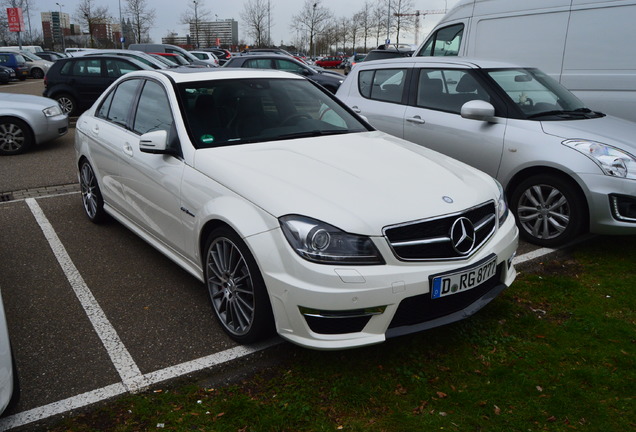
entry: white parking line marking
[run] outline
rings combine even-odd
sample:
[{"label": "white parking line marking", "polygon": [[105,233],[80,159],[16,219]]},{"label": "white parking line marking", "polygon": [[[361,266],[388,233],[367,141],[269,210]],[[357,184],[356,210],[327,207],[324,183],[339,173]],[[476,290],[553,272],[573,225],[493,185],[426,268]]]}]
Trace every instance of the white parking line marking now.
[{"label": "white parking line marking", "polygon": [[126,388],[132,393],[147,389],[148,383],[101,308],[72,261],[61,241],[36,200],[29,197],[26,202],[43,232],[58,262],[62,268],[69,282],[103,344]]},{"label": "white parking line marking", "polygon": [[[72,410],[77,409],[124,394],[128,391],[123,384],[117,383],[43,406],[9,416],[0,420],[0,431],[4,431],[19,427],[57,415],[63,414]],[[247,346],[239,346],[214,354],[150,373],[145,376],[149,385],[158,384],[167,380],[222,364],[257,352],[279,344],[281,340],[277,338],[264,343]]]},{"label": "white parking line marking", "polygon": [[[25,199],[51,246],[68,279],[76,293],[83,305],[87,303],[85,309],[108,351],[113,359],[109,346],[113,344],[120,347],[113,351],[117,355],[127,357],[138,374],[131,377],[134,384],[144,383],[144,388],[153,385],[241,358],[281,343],[280,339],[276,338],[266,342],[249,346],[239,346],[217,353],[142,375],[89,290],[51,225],[34,198]],[[0,432],[23,426],[118,396],[133,391],[121,371],[120,373],[124,382],[111,385],[0,419]],[[536,259],[556,251],[558,249],[542,248],[516,257],[512,262],[517,265]],[[104,338],[99,331],[105,331],[109,337]],[[120,359],[114,364],[126,364]],[[138,391],[142,388],[131,386]]]}]

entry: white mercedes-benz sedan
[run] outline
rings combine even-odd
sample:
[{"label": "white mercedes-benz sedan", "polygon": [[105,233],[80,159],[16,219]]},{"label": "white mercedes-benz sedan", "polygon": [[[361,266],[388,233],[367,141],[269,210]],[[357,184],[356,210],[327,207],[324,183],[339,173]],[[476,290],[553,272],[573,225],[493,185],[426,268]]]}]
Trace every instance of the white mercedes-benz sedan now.
[{"label": "white mercedes-benz sedan", "polygon": [[479,310],[512,283],[516,275],[512,262],[518,242],[518,231],[506,205],[501,186],[491,177],[452,158],[375,130],[324,89],[301,77],[281,71],[176,69],[132,72],[118,79],[77,122],[75,144],[84,210],[94,223],[110,215],[202,281],[209,292],[212,308],[223,329],[238,343],[251,343],[267,336],[273,329],[292,343],[319,349],[340,349],[382,342],[385,338],[418,331],[460,320]]}]

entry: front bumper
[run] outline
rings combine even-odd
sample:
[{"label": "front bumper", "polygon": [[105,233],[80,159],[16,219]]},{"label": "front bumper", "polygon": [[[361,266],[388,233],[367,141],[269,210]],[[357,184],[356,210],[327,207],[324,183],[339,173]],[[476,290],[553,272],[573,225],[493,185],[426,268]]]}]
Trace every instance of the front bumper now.
[{"label": "front bumper", "polygon": [[67,114],[62,114],[54,116],[45,119],[45,127],[39,127],[36,131],[36,141],[38,144],[48,142],[64,135],[68,132],[69,120]]},{"label": "front bumper", "polygon": [[[319,349],[339,349],[356,347],[379,343],[390,337],[423,330],[466,318],[480,309],[513,282],[517,274],[511,263],[518,245],[518,231],[513,217],[509,217],[485,245],[468,259],[459,261],[404,262],[397,260],[383,237],[373,238],[386,261],[386,265],[366,266],[335,266],[314,264],[301,259],[290,247],[278,229],[246,239],[256,258],[268,290],[279,336],[299,345]],[[465,292],[438,299],[431,300],[429,276],[475,265],[492,254],[496,255],[497,273],[489,282]],[[272,253],[273,245],[278,253]]]},{"label": "front bumper", "polygon": [[603,175],[590,174],[581,176],[581,180],[587,189],[586,193],[589,207],[590,221],[590,232],[597,234],[622,235],[636,234],[636,216],[634,212],[634,206],[636,206],[636,181]]}]

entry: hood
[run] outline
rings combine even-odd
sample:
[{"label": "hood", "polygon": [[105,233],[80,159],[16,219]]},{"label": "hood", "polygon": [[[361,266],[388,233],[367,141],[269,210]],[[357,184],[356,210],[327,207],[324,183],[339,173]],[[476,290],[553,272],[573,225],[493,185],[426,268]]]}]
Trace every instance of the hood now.
[{"label": "hood", "polygon": [[23,94],[5,93],[0,93],[0,100],[1,102],[14,104],[13,108],[17,107],[15,104],[18,104],[18,106],[36,104],[44,108],[58,105],[56,101],[52,99],[40,96]]},{"label": "hood", "polygon": [[[232,146],[197,150],[193,167],[276,217],[288,214],[298,214],[318,219],[351,233],[371,235],[380,235],[383,226],[457,212],[489,200],[497,199],[497,187],[489,175],[435,152],[380,132],[367,132]],[[443,201],[445,196],[454,200],[450,204]]]},{"label": "hood", "polygon": [[541,122],[542,128],[545,133],[565,139],[583,139],[596,141],[625,150],[633,155],[636,155],[636,123],[626,120],[610,116],[596,118],[575,120],[553,121],[545,121]]}]

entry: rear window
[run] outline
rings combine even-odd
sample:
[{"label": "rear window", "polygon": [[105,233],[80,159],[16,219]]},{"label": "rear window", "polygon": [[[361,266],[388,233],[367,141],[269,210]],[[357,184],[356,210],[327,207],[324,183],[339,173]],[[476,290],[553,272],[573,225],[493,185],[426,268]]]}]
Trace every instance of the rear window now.
[{"label": "rear window", "polygon": [[401,57],[410,57],[414,51],[406,51],[384,50],[374,50],[367,54],[367,55],[364,59],[365,63],[367,61],[387,59]]}]

